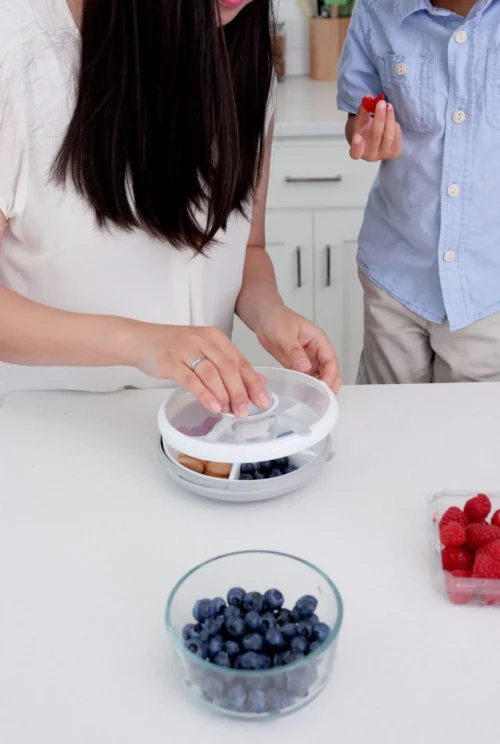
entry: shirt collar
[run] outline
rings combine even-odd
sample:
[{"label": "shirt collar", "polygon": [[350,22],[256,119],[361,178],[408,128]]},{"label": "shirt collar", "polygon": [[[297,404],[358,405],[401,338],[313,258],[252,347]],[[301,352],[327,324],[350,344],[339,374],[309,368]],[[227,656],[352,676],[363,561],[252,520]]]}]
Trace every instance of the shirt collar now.
[{"label": "shirt collar", "polygon": [[[451,11],[443,9],[437,8],[428,0],[396,0],[396,6],[395,11],[400,24],[411,15],[419,11],[425,10],[434,15],[452,15]],[[487,7],[496,0],[479,0],[474,11],[473,10],[474,15],[481,16],[485,9]]]},{"label": "shirt collar", "polygon": [[412,14],[422,10],[431,10],[433,7],[430,0],[397,0],[396,5],[396,14],[400,23],[401,23]]}]

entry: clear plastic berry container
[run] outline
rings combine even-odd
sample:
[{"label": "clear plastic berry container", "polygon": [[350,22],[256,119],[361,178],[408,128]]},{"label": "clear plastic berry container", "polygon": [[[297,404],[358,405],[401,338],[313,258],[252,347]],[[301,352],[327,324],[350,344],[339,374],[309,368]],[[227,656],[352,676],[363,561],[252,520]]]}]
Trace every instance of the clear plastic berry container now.
[{"label": "clear plastic berry container", "polygon": [[[442,548],[439,532],[439,523],[442,516],[449,507],[456,506],[462,509],[467,501],[477,495],[478,491],[442,491],[429,497],[429,517],[430,525],[432,566],[435,586],[440,591],[454,604],[461,605],[493,606],[500,609],[500,579],[484,579],[464,577],[456,577],[442,568],[441,552]],[[486,492],[492,503],[491,514],[500,509],[500,492],[491,492]]]},{"label": "clear plastic berry container", "polygon": [[[336,647],[343,617],[343,603],[339,592],[332,580],[318,568],[294,556],[268,551],[245,551],[220,556],[197,566],[179,581],[168,598],[165,621],[168,633],[175,649],[181,683],[194,701],[216,713],[239,719],[260,720],[274,718],[293,713],[311,702],[323,689],[332,675]],[[184,627],[193,620],[193,608],[196,601],[202,598],[226,597],[231,587],[243,587],[248,591],[264,592],[271,588],[278,588],[285,597],[285,605],[291,609],[299,598],[305,595],[313,595],[319,600],[315,615],[331,629],[325,641],[317,648],[299,660],[285,666],[248,671],[242,669],[220,667],[192,653],[186,646],[182,633]]]}]

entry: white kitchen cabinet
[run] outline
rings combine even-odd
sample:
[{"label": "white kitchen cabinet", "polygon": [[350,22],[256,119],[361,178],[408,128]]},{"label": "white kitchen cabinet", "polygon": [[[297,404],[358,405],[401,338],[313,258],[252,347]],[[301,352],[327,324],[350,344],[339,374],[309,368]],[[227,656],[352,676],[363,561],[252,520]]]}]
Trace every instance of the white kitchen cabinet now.
[{"label": "white kitchen cabinet", "polygon": [[336,351],[344,380],[348,383],[353,383],[356,379],[363,338],[363,296],[357,273],[357,264],[356,260],[358,236],[363,216],[363,209],[348,210],[319,213],[314,214],[315,249],[314,253],[315,267],[315,321],[328,335]]},{"label": "white kitchen cabinet", "polygon": [[[313,215],[306,211],[302,212],[270,211],[266,218],[266,248],[273,262],[277,278],[279,290],[286,304],[302,315],[310,319],[314,319],[314,257],[313,234]],[[247,358],[256,366],[276,366],[277,362],[264,351],[253,334],[236,318],[233,334],[233,341]]]},{"label": "white kitchen cabinet", "polygon": [[[311,214],[306,212],[291,214],[284,212],[271,212],[268,217],[268,250],[273,261],[280,291],[287,305],[297,312],[314,321],[325,331],[336,351],[344,381],[348,384],[355,383],[363,339],[363,311],[362,290],[358,279],[356,257],[358,236],[363,216],[363,209],[333,210]],[[262,349],[255,336],[246,329],[240,321],[236,320],[233,340],[243,353],[256,366],[276,366],[277,362]],[[299,282],[298,255],[299,249],[301,256],[301,276]]]},{"label": "white kitchen cabinet", "polygon": [[[279,108],[269,187],[266,237],[268,250],[274,264],[279,288],[287,304],[294,310],[317,323],[326,332],[337,352],[344,381],[349,385],[355,382],[362,345],[363,327],[362,291],[357,274],[356,257],[358,236],[368,195],[379,165],[351,160],[343,132],[345,116],[335,110],[335,89],[329,85],[296,80],[285,83],[281,91],[281,122]],[[233,339],[244,354],[254,365],[277,365],[276,361],[264,352],[253,335],[237,319]],[[312,136],[313,127],[317,127],[318,135]],[[302,129],[308,133],[303,137],[299,133]]]}]

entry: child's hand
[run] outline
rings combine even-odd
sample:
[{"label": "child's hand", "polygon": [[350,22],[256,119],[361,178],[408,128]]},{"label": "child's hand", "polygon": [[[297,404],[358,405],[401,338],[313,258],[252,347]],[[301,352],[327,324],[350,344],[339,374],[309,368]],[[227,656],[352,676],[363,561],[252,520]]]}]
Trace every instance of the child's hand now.
[{"label": "child's hand", "polygon": [[402,151],[402,134],[400,125],[396,122],[393,106],[383,101],[378,101],[373,117],[361,105],[356,116],[352,120],[351,130],[352,134],[350,155],[354,160],[362,159],[369,162],[394,159],[398,158]]}]

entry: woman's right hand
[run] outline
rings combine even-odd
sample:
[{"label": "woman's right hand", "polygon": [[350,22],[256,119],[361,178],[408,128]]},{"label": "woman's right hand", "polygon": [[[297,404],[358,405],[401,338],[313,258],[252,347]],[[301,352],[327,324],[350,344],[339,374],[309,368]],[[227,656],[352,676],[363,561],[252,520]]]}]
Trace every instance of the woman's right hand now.
[{"label": "woman's right hand", "polygon": [[[250,401],[263,410],[272,405],[265,386],[265,379],[257,373],[224,333],[216,328],[189,326],[173,326],[137,323],[131,339],[133,365],[149,376],[159,379],[171,379],[193,394],[206,409],[213,413],[232,412],[241,419],[248,415]],[[202,358],[193,370],[193,362]]]},{"label": "woman's right hand", "polygon": [[350,138],[350,157],[356,160],[362,159],[369,162],[396,159],[402,154],[402,134],[400,125],[396,121],[393,106],[381,100],[377,105],[373,116],[364,109],[363,105],[361,105],[356,116],[351,118],[349,122]]}]

